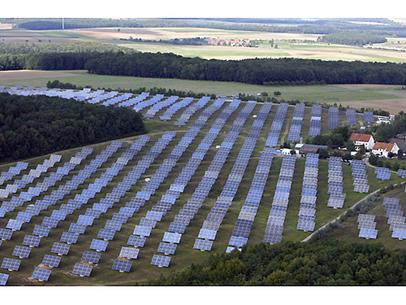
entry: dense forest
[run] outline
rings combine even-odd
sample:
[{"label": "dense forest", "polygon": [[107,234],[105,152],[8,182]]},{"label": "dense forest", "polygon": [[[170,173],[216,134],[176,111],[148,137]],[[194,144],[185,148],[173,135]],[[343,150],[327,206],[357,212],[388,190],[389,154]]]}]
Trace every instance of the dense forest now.
[{"label": "dense forest", "polygon": [[335,61],[329,61],[287,58],[275,59],[250,59],[233,61],[211,60],[184,57],[170,53],[128,53],[120,52],[96,53],[81,52],[76,53],[69,52],[65,53],[42,53],[30,55],[0,55],[0,70],[22,69],[59,70],[79,70],[86,69],[91,73],[97,74],[163,78],[171,78],[197,80],[228,81],[263,85],[280,84],[395,84],[401,85],[406,84],[406,64]]},{"label": "dense forest", "polygon": [[49,42],[35,43],[26,42],[28,43],[16,42],[17,43],[8,42],[0,42],[0,54],[27,54],[50,53],[91,53],[95,52],[99,53],[104,52],[134,52],[132,49],[128,48],[121,47],[113,44],[85,41],[80,42],[70,41],[72,42],[56,43]]},{"label": "dense forest", "polygon": [[206,263],[192,265],[181,271],[152,283],[156,285],[286,285],[406,285],[406,252],[386,249],[382,246],[350,243],[336,241],[332,242],[318,242],[312,243],[285,243],[272,246],[263,244],[244,248],[241,252],[235,251],[230,254],[212,255]]},{"label": "dense forest", "polygon": [[145,133],[145,128],[141,116],[136,112],[128,109],[99,106],[58,98],[49,98],[44,96],[28,97],[0,94],[0,158],[1,162],[36,156],[55,151],[98,142],[124,136]]},{"label": "dense forest", "polygon": [[360,46],[377,43],[385,43],[387,40],[385,35],[380,33],[369,31],[344,31],[342,32],[337,32],[328,34],[323,36],[320,41],[329,43],[349,45],[353,45]]},{"label": "dense forest", "polygon": [[[249,59],[237,61],[209,60],[198,58],[187,58],[169,53],[161,54],[146,53],[128,54],[117,53],[113,56],[109,54],[99,54],[89,59],[84,67],[91,73],[111,75],[118,75],[199,80],[230,81],[255,84],[312,84],[316,83],[335,84],[371,83],[380,84],[406,84],[406,64],[378,63],[312,60],[283,58],[279,59]],[[50,67],[42,66],[43,69],[54,69],[50,60]]]}]

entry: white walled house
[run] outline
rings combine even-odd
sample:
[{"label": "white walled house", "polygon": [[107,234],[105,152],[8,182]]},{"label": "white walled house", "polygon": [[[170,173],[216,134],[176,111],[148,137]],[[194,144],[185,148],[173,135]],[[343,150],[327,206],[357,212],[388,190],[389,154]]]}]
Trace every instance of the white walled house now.
[{"label": "white walled house", "polygon": [[375,155],[385,157],[387,158],[389,153],[392,152],[393,154],[397,154],[399,150],[399,148],[397,144],[396,143],[392,143],[376,142],[374,146],[373,145],[372,153]]},{"label": "white walled house", "polygon": [[358,147],[363,146],[367,150],[369,150],[373,149],[375,142],[375,141],[372,135],[368,134],[356,133],[352,133],[350,138],[354,145]]}]

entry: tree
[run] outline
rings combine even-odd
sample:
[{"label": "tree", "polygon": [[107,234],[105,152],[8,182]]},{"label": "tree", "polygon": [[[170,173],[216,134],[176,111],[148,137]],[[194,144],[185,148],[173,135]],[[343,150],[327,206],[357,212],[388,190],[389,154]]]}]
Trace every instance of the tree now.
[{"label": "tree", "polygon": [[329,156],[329,154],[327,150],[325,149],[320,149],[319,152],[319,158],[323,159],[327,159]]}]

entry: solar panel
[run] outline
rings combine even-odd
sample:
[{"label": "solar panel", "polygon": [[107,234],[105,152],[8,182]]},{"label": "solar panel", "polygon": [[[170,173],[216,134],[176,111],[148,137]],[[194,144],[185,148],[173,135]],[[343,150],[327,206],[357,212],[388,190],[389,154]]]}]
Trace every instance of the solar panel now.
[{"label": "solar panel", "polygon": [[152,229],[152,227],[146,226],[137,225],[134,230],[133,234],[136,235],[149,237],[151,233]]},{"label": "solar panel", "polygon": [[105,240],[110,241],[114,239],[115,235],[116,232],[110,229],[107,229],[106,228],[99,230],[99,231],[97,235],[97,239],[98,238]]},{"label": "solar panel", "polygon": [[95,239],[93,239],[91,243],[90,248],[92,250],[94,250],[98,252],[102,252],[106,251],[108,245],[108,241],[101,240]]},{"label": "solar panel", "polygon": [[18,271],[20,267],[21,261],[22,260],[11,258],[4,258],[2,262],[1,268],[6,270],[13,271]]},{"label": "solar panel", "polygon": [[131,261],[127,261],[115,259],[113,262],[112,269],[113,270],[121,272],[130,272],[132,267],[132,263]]},{"label": "solar panel", "polygon": [[56,268],[59,267],[61,261],[61,257],[47,254],[47,255],[44,256],[41,263],[42,264],[52,268]]},{"label": "solar panel", "polygon": [[33,235],[25,235],[24,237],[23,244],[24,246],[33,247],[39,247],[41,239],[41,237]]},{"label": "solar panel", "polygon": [[89,277],[91,274],[93,268],[92,267],[92,266],[80,263],[76,263],[73,268],[72,273],[75,275],[82,277]]},{"label": "solar panel", "polygon": [[7,284],[9,276],[8,274],[0,273],[0,286],[5,286]]},{"label": "solar panel", "polygon": [[34,231],[33,229],[32,234],[41,237],[48,237],[50,229],[50,228],[43,226],[39,225],[35,225],[34,227]]},{"label": "solar panel", "polygon": [[66,255],[68,254],[70,249],[70,245],[62,243],[56,242],[54,242],[52,246],[51,251],[53,253],[55,253],[59,255]]},{"label": "solar panel", "polygon": [[10,240],[12,238],[13,232],[11,229],[0,228],[0,239],[3,240]]},{"label": "solar panel", "polygon": [[19,259],[23,259],[28,258],[31,252],[31,248],[24,246],[17,245],[14,249],[12,255],[21,258]]},{"label": "solar panel", "polygon": [[174,255],[176,251],[177,245],[178,244],[172,243],[161,242],[159,245],[158,250],[159,253],[163,253],[167,255]]},{"label": "solar panel", "polygon": [[130,236],[127,242],[128,245],[136,247],[144,247],[146,241],[146,237],[142,236],[130,235]]},{"label": "solar panel", "polygon": [[196,239],[193,248],[202,251],[211,251],[213,245],[213,241],[211,240],[200,239]]},{"label": "solar panel", "polygon": [[51,273],[51,270],[39,267],[36,267],[33,272],[32,274],[32,278],[33,278],[40,281],[48,281],[50,277]]},{"label": "solar panel", "polygon": [[160,255],[155,254],[152,258],[151,264],[158,267],[169,267],[170,261],[171,261],[171,257],[170,256],[166,256]]},{"label": "solar panel", "polygon": [[139,249],[130,247],[122,247],[120,252],[119,257],[120,257],[128,259],[138,259]]},{"label": "solar panel", "polygon": [[92,264],[98,264],[101,258],[101,253],[99,252],[94,251],[90,250],[85,250],[83,254],[81,260],[82,258],[82,261]]},{"label": "solar panel", "polygon": [[63,232],[60,239],[60,242],[63,242],[69,244],[76,244],[78,240],[79,236],[79,234],[74,232]]},{"label": "solar panel", "polygon": [[169,232],[165,232],[162,240],[165,242],[172,243],[176,243],[176,244],[180,242],[182,235],[183,234]]}]

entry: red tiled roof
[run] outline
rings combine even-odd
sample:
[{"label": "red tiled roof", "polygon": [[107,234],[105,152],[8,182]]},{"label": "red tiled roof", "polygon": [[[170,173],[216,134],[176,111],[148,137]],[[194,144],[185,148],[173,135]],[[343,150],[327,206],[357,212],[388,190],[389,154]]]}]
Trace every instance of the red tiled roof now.
[{"label": "red tiled roof", "polygon": [[372,136],[373,135],[368,134],[356,133],[352,133],[351,136],[351,140],[354,142],[358,141],[363,142],[368,142]]},{"label": "red tiled roof", "polygon": [[389,152],[393,150],[394,144],[392,143],[376,142],[373,147],[373,150],[385,150]]}]

